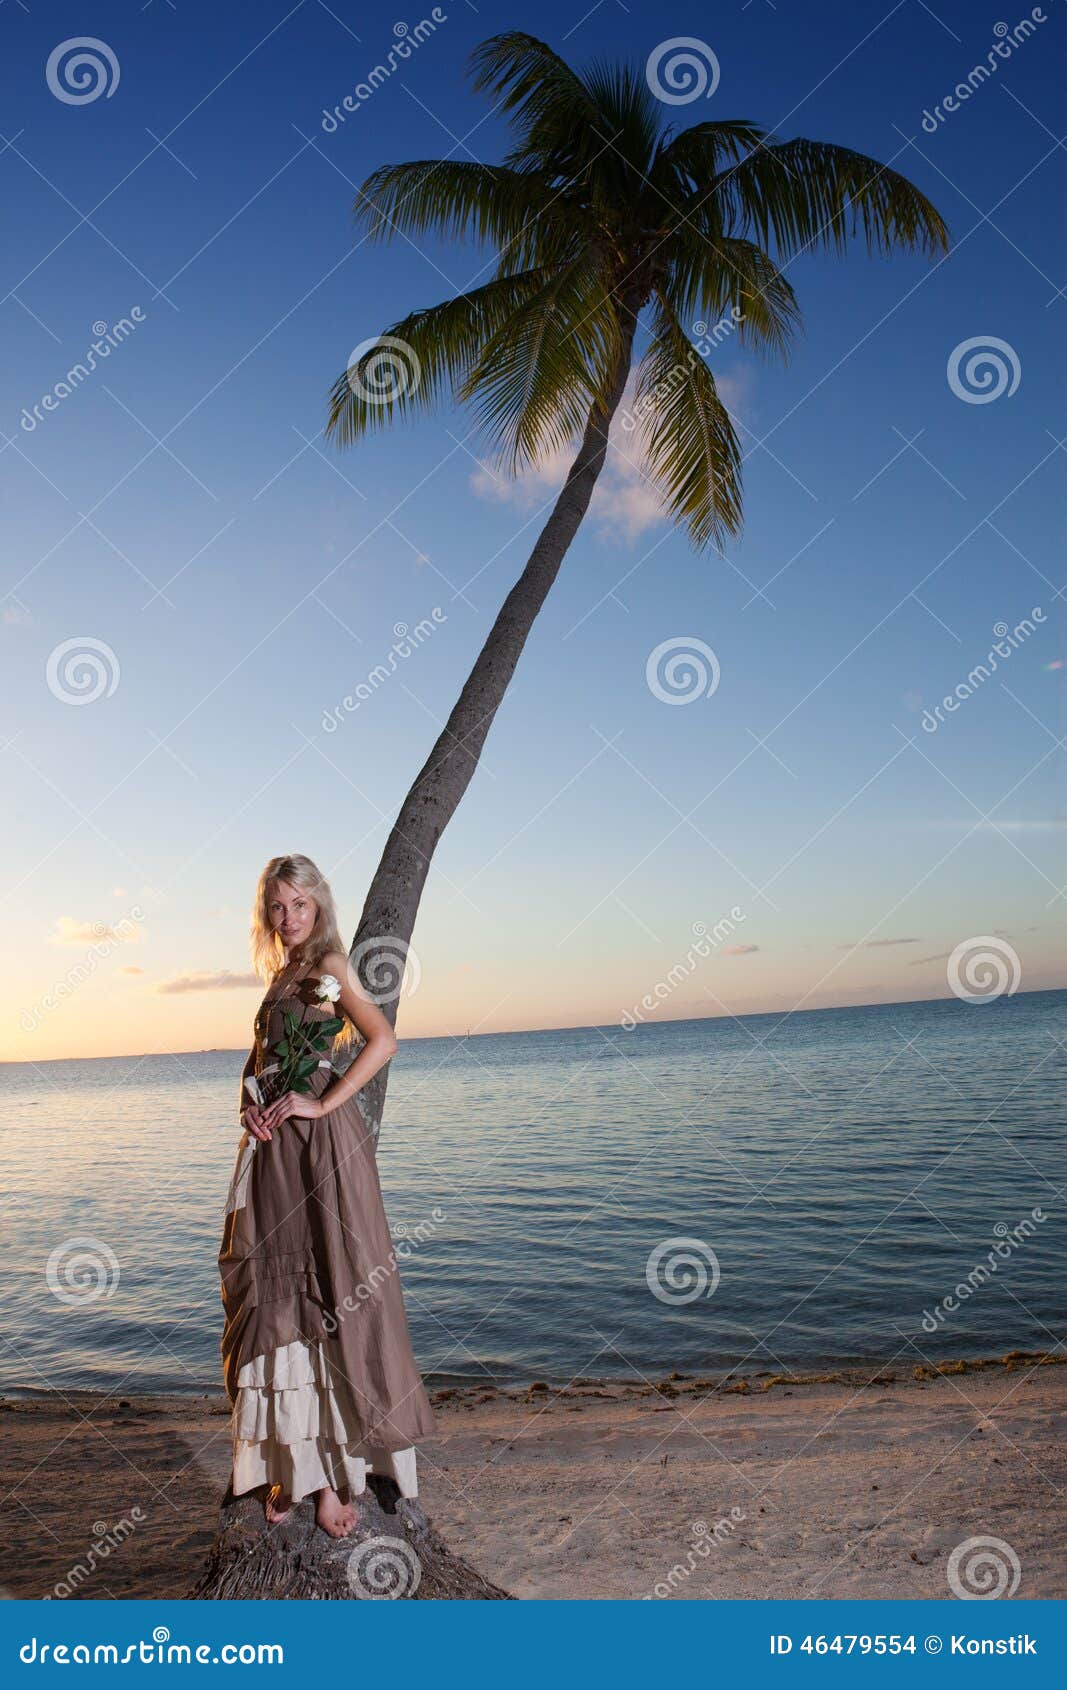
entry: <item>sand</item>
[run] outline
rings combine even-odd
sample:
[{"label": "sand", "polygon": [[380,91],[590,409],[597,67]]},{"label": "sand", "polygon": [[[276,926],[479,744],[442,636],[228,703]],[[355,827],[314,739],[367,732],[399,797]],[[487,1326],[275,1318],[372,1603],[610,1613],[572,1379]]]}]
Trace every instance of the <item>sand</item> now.
[{"label": "sand", "polygon": [[[420,1501],[452,1547],[521,1599],[704,1599],[947,1597],[950,1553],[972,1537],[996,1537],[1019,1559],[1018,1598],[1067,1596],[1066,1368],[1017,1357],[1006,1363],[966,1363],[943,1375],[842,1373],[806,1383],[757,1375],[725,1384],[673,1375],[648,1386],[578,1381],[565,1390],[472,1388],[431,1393],[442,1436],[419,1447]],[[185,1596],[204,1559],[230,1469],[229,1412],[224,1397],[103,1398],[89,1393],[0,1400],[4,1455],[2,1594],[10,1597],[141,1598]],[[1010,1554],[995,1550],[1010,1578]]]}]

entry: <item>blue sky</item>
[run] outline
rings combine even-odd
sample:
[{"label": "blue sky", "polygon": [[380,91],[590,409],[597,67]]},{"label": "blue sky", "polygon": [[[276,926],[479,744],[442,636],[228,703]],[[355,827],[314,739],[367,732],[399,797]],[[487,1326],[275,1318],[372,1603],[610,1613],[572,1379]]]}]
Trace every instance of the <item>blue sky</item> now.
[{"label": "blue sky", "polygon": [[[341,453],[322,439],[327,391],[355,346],[407,312],[471,284],[492,255],[471,246],[360,245],[349,215],[354,189],[383,160],[502,155],[507,130],[465,75],[471,47],[504,27],[537,32],[579,66],[604,55],[644,62],[662,41],[691,35],[711,48],[721,73],[713,97],[663,109],[677,125],[724,115],[856,147],[911,175],[947,219],[955,245],[948,259],[801,256],[788,268],[806,323],[789,365],[761,364],[728,340],[711,357],[746,444],[744,537],[700,557],[660,517],[618,453],[533,634],[475,780],[439,849],[414,938],[422,981],[400,1008],[400,1035],[613,1021],[686,956],[694,926],[743,911],[737,930],[669,999],[660,1014],[740,1013],[946,994],[946,956],[971,936],[998,935],[1019,959],[1022,990],[1062,984],[1064,629],[1062,543],[1063,149],[1056,146],[1064,24],[1059,5],[932,134],[922,121],[1021,16],[963,4],[656,6],[454,3],[405,62],[332,132],[321,121],[430,10],[299,3],[28,6],[3,6],[3,416],[5,788],[9,840],[2,1057],[21,1059],[245,1044],[257,996],[247,977],[247,915],[257,873],[272,853],[305,850],[330,875],[349,937],[393,817],[526,557],[552,482],[493,483],[470,416],[446,409]],[[710,646],[721,674],[715,693],[679,708],[660,701],[645,680],[650,651],[673,639]],[[45,65],[59,42],[88,34],[106,43],[119,69],[111,94],[72,104],[50,91]],[[956,347],[993,336],[1018,385],[986,404],[959,397],[946,373]],[[103,643],[111,690],[76,707],[49,685],[49,656],[85,638]],[[434,632],[331,734],[322,717],[389,655],[396,629],[428,620]],[[1036,607],[1044,619],[935,732],[923,716]],[[100,368],[46,413],[33,411],[106,325],[134,323]],[[127,919],[125,944],[93,939]]]}]

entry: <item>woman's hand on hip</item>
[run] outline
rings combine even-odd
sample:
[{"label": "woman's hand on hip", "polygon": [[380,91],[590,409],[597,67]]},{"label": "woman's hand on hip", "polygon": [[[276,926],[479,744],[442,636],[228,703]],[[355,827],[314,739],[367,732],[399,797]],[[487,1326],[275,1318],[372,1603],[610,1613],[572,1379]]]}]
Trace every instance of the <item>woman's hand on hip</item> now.
[{"label": "woman's hand on hip", "polygon": [[289,1091],[281,1096],[262,1111],[261,1124],[268,1138],[273,1129],[289,1118],[317,1119],[324,1113],[320,1100],[311,1095]]}]

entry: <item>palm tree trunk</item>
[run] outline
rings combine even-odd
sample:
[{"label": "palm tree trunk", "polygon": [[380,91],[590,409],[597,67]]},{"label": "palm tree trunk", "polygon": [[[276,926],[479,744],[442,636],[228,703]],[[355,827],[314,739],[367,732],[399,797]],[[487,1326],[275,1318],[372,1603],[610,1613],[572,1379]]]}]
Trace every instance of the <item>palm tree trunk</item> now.
[{"label": "palm tree trunk", "polygon": [[[370,991],[379,992],[385,975],[409,942],[435,847],[471,780],[492,721],[513,674],[531,628],[585,514],[606,456],[609,426],[620,402],[629,371],[636,317],[633,308],[623,314],[623,342],[614,383],[602,406],[591,411],[580,450],[521,576],[506,598],[446,725],[403,804],[370,887],[350,954]],[[199,1599],[352,1599],[362,1593],[353,1586],[352,1567],[366,1544],[400,1584],[388,1593],[440,1600],[497,1600],[511,1597],[466,1560],[453,1555],[415,1500],[401,1499],[393,1481],[369,1476],[357,1527],[348,1539],[334,1541],[316,1527],[313,1498],[300,1502],[282,1526],[266,1527],[261,1504],[251,1492],[235,1499],[230,1489],[223,1500],[218,1530],[192,1597]],[[358,1093],[359,1108],[379,1136],[389,1065]],[[383,1013],[395,1025],[397,996],[381,1002]]]},{"label": "palm tree trunk", "polygon": [[421,1600],[507,1600],[514,1599],[464,1558],[453,1554],[426,1515],[418,1499],[402,1499],[392,1478],[370,1474],[358,1504],[358,1522],[350,1537],[334,1540],[316,1526],[314,1496],[297,1503],[284,1523],[267,1528],[258,1491],[236,1497],[229,1488],[221,1505],[219,1526],[198,1581],[188,1596],[194,1600],[360,1600],[369,1596]]},{"label": "palm tree trunk", "polygon": [[[606,458],[610,424],[619,406],[629,373],[640,299],[632,296],[621,303],[622,346],[614,381],[602,404],[591,409],[582,443],[553,509],[534,546],[525,569],[504,602],[444,728],[403,803],[372,881],[350,953],[360,977],[394,1027],[403,965],[433,854],[475,771],[487,734],[514,672],[528,636],[589,505],[593,490]],[[388,1064],[358,1094],[357,1101],[378,1142],[389,1072]]]}]

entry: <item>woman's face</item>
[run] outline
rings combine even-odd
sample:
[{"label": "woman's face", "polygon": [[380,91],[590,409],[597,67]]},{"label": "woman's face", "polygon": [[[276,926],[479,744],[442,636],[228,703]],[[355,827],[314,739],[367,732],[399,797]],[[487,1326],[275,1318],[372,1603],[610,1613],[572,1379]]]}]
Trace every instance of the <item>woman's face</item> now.
[{"label": "woman's face", "polygon": [[317,909],[315,902],[309,893],[284,881],[277,881],[268,890],[268,918],[273,929],[278,932],[287,950],[291,951],[303,944],[310,935],[314,925]]}]

